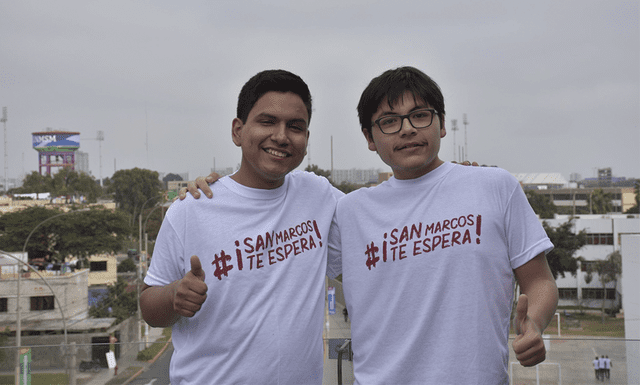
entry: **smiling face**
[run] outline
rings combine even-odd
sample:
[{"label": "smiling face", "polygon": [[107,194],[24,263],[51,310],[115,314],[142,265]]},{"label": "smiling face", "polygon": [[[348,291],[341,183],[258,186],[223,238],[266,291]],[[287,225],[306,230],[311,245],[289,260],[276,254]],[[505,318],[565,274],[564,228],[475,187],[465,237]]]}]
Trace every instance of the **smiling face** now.
[{"label": "smiling face", "polygon": [[283,184],[285,175],[300,165],[306,153],[306,148],[309,134],[308,127],[309,118],[307,110],[301,98],[297,94],[290,92],[278,92],[272,91],[264,94],[254,105],[244,123],[238,118],[234,119],[232,125],[232,136],[234,143],[242,149],[242,160],[240,170],[232,176],[235,181],[248,187],[266,189],[277,188]]},{"label": "smiling face", "polygon": [[[401,130],[394,134],[384,134],[377,125],[372,126],[371,134],[364,128],[363,132],[368,142],[369,150],[377,152],[383,161],[392,168],[396,179],[412,179],[420,177],[435,169],[443,163],[438,156],[440,145],[440,139],[446,135],[443,118],[439,115],[434,117],[432,124],[428,127],[416,129],[410,123],[407,118],[403,120]],[[419,109],[432,107],[408,91],[406,91],[391,108],[385,99],[373,115],[371,121],[375,122],[378,118],[385,116],[404,115]]]}]

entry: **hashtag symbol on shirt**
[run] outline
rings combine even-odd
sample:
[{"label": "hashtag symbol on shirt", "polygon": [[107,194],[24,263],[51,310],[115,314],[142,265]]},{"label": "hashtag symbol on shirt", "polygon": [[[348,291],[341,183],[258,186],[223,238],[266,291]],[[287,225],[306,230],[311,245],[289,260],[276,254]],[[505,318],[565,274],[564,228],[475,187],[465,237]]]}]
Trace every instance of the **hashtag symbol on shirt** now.
[{"label": "hashtag symbol on shirt", "polygon": [[379,251],[378,247],[374,245],[374,242],[371,242],[371,244],[367,246],[367,250],[365,251],[365,255],[369,256],[368,257],[366,261],[366,265],[370,271],[372,267],[376,267],[376,263],[378,262],[380,258],[375,255],[377,251]]},{"label": "hashtag symbol on shirt", "polygon": [[227,261],[231,261],[231,256],[227,255],[224,251],[221,251],[220,256],[216,254],[212,265],[216,265],[216,270],[215,268],[214,275],[220,280],[222,280],[222,275],[228,278],[228,271],[232,270],[234,265],[227,265]]}]

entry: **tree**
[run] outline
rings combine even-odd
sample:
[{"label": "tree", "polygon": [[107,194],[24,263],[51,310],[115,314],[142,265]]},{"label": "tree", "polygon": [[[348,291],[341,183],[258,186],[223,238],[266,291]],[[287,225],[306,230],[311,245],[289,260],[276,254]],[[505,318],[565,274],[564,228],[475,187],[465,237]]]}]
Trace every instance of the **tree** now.
[{"label": "tree", "polygon": [[23,181],[23,186],[12,190],[13,193],[39,193],[48,192],[55,196],[70,196],[83,195],[88,202],[95,202],[98,197],[102,195],[102,190],[94,178],[84,173],[78,172],[69,168],[63,168],[54,175],[41,175],[35,171],[25,177]]},{"label": "tree", "polygon": [[135,262],[130,258],[125,258],[117,267],[117,271],[118,273],[123,272],[135,272],[137,268]]},{"label": "tree", "polygon": [[120,209],[124,210],[132,215],[132,220],[135,221],[140,213],[143,204],[150,199],[160,197],[162,185],[157,172],[144,169],[135,168],[126,170],[119,170],[113,174],[109,184],[109,192],[114,193],[114,198]]},{"label": "tree", "polygon": [[344,180],[341,184],[337,185],[334,184],[334,187],[346,194],[347,194],[358,189],[359,187],[353,184],[351,184],[345,181]]},{"label": "tree", "polygon": [[125,278],[120,276],[115,284],[109,287],[107,294],[101,301],[89,309],[89,316],[97,318],[101,318],[116,317],[116,323],[122,322],[137,312],[137,294],[135,288],[127,282]]},{"label": "tree", "polygon": [[17,188],[12,190],[12,192],[17,193],[38,193],[51,192],[53,189],[52,183],[52,179],[47,175],[40,175],[37,171],[33,171],[32,173],[25,176],[22,187]]},{"label": "tree", "polygon": [[326,170],[320,169],[317,165],[313,164],[314,165],[310,165],[305,168],[305,171],[314,173],[317,175],[322,176],[328,179],[330,178],[331,172],[330,170]]},{"label": "tree", "polygon": [[8,352],[12,350],[9,349],[4,349],[4,348],[7,344],[8,339],[10,334],[10,330],[8,326],[1,332],[0,333],[0,362],[4,362],[8,355]]},{"label": "tree", "polygon": [[62,260],[68,256],[75,256],[82,259],[94,254],[120,251],[125,238],[131,233],[126,214],[99,208],[93,208],[88,211],[60,216],[43,223],[47,219],[63,213],[58,210],[39,207],[33,207],[18,212],[8,213],[0,216],[0,249],[8,251],[22,251],[24,244],[32,230],[36,229],[29,240],[27,251],[31,254],[48,256],[53,260]]},{"label": "tree", "polygon": [[606,193],[601,189],[595,189],[590,196],[589,200],[590,208],[592,214],[606,214],[613,211],[613,206],[612,201],[613,197],[611,193]]},{"label": "tree", "polygon": [[542,225],[551,241],[554,245],[554,249],[546,255],[554,279],[557,279],[559,275],[564,278],[566,273],[570,273],[575,276],[578,268],[577,259],[572,256],[586,244],[586,230],[581,230],[577,235],[573,231],[573,221],[572,219],[555,227],[550,226],[545,220]]},{"label": "tree", "polygon": [[532,190],[526,190],[525,194],[529,202],[535,213],[539,215],[542,219],[549,219],[554,218],[554,214],[558,212],[557,208],[549,196],[544,194],[539,194]]},{"label": "tree", "polygon": [[617,282],[617,278],[622,272],[622,258],[619,251],[614,251],[608,255],[606,259],[595,261],[589,264],[587,270],[587,274],[584,281],[588,284],[592,281],[594,273],[598,275],[603,292],[601,309],[602,315],[602,323],[605,323],[605,313],[606,289],[606,285],[610,282]]}]

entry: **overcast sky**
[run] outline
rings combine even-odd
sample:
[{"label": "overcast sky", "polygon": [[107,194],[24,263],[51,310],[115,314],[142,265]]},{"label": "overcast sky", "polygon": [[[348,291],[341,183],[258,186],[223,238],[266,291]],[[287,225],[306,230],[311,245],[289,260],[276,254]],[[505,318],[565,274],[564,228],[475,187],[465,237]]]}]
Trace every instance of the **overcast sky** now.
[{"label": "overcast sky", "polygon": [[470,159],[504,168],[513,173],[560,172],[567,180],[573,172],[592,178],[597,168],[611,167],[614,176],[640,177],[640,42],[638,1],[544,0],[533,2],[490,1],[261,1],[18,1],[0,0],[0,105],[8,108],[7,132],[8,178],[37,170],[37,152],[32,148],[31,133],[51,129],[81,132],[81,151],[89,153],[91,174],[100,177],[98,131],[104,131],[102,146],[102,177],[112,176],[114,169],[146,168],[164,173],[189,173],[190,179],[209,173],[215,162],[216,168],[237,167],[242,156],[231,140],[230,131],[240,87],[252,76],[263,69],[283,68],[298,74],[309,84],[314,100],[309,153],[302,165],[315,164],[324,169],[331,169],[331,140],[333,136],[333,168],[373,168],[391,171],[374,153],[369,151],[359,128],[356,106],[361,93],[371,79],[388,69],[409,64],[421,69],[439,83],[445,96],[447,136],[443,139],[440,155],[444,161],[454,160],[454,137],[451,120],[457,118],[456,147],[464,145],[463,113],[467,115],[467,152]]}]

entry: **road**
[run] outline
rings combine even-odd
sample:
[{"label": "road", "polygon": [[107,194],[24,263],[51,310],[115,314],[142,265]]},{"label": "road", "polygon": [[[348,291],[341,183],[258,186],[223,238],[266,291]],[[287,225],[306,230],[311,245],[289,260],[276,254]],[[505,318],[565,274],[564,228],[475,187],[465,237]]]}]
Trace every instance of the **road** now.
[{"label": "road", "polygon": [[169,374],[169,367],[170,361],[173,351],[173,346],[169,345],[165,352],[144,372],[129,384],[134,385],[170,385]]}]

